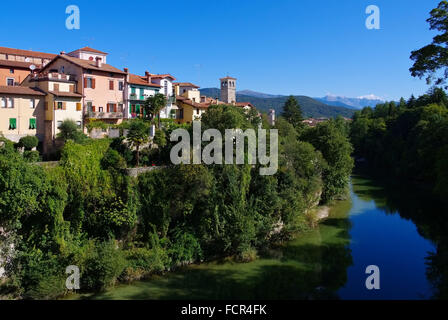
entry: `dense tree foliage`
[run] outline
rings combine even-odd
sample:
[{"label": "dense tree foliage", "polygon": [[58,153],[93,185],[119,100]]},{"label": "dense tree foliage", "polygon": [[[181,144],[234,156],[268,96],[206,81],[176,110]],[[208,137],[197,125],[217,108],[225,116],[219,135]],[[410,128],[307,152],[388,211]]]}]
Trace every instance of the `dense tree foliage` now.
[{"label": "dense tree foliage", "polygon": [[370,169],[384,175],[398,177],[429,185],[441,196],[448,197],[448,172],[447,168],[448,158],[448,112],[447,107],[448,97],[442,89],[434,88],[427,94],[423,95],[417,99],[411,97],[406,104],[402,98],[399,106],[392,102],[378,105],[374,108],[366,108],[356,113],[351,128],[350,136],[355,150],[355,156],[362,160],[367,160]]},{"label": "dense tree foliage", "polygon": [[[285,119],[279,118],[275,128],[279,130],[279,168],[274,176],[260,176],[259,165],[169,165],[169,151],[173,144],[167,137],[178,125],[164,123],[164,127],[156,132],[154,148],[142,149],[142,158],[147,164],[156,161],[168,166],[141,174],[136,179],[127,175],[126,167],[135,160],[132,148],[146,141],[147,124],[138,120],[127,125],[129,133],[127,138],[85,140],[81,143],[68,139],[62,151],[59,166],[51,167],[30,164],[11,142],[2,138],[0,149],[0,225],[5,230],[0,241],[3,249],[14,243],[14,250],[8,252],[6,270],[9,280],[3,286],[0,293],[35,299],[53,298],[65,294],[65,268],[70,265],[79,266],[81,274],[81,291],[102,291],[118,281],[130,281],[169,270],[182,265],[223,256],[232,256],[241,261],[248,261],[256,258],[258,250],[272,242],[286,239],[311,227],[314,220],[310,209],[343,193],[351,169],[350,153],[343,127],[337,120],[310,130],[297,129]],[[202,130],[215,128],[224,133],[227,128],[257,129],[260,122],[258,115],[232,106],[213,106],[202,116]],[[191,126],[182,126],[190,131]]]}]

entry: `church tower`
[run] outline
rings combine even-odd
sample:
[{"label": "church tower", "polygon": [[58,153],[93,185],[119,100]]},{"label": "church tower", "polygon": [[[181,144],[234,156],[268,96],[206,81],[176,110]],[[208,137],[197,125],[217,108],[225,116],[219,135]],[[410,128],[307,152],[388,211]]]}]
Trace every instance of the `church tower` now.
[{"label": "church tower", "polygon": [[228,76],[220,79],[221,85],[221,101],[228,104],[236,103],[236,78],[233,78]]}]

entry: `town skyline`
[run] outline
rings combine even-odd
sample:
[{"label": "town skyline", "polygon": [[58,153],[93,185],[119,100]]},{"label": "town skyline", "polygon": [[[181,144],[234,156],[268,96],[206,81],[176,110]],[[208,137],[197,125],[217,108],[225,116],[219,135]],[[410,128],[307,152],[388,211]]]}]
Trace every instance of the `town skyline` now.
[{"label": "town skyline", "polygon": [[[323,6],[306,1],[298,2],[288,1],[278,4],[262,1],[255,7],[249,3],[239,3],[237,7],[219,2],[197,2],[192,7],[177,1],[172,5],[150,2],[133,2],[132,6],[121,8],[117,3],[94,3],[81,0],[74,3],[80,8],[81,22],[79,31],[65,29],[66,7],[72,3],[64,1],[53,2],[47,10],[40,12],[39,23],[33,26],[33,33],[26,32],[26,25],[10,27],[21,4],[8,3],[0,15],[2,28],[9,31],[3,34],[1,46],[53,53],[66,52],[87,46],[108,52],[111,65],[121,69],[127,67],[132,73],[141,74],[146,70],[155,73],[171,73],[181,81],[190,81],[203,88],[218,87],[218,78],[228,74],[240,79],[238,88],[278,95],[304,95],[312,97],[322,97],[328,94],[350,97],[373,95],[390,100],[422,94],[429,89],[424,80],[413,79],[408,70],[411,65],[410,52],[432,39],[433,33],[426,28],[426,20],[437,1],[429,1],[408,6],[406,1],[396,1],[389,3],[383,0],[374,2],[381,11],[381,30],[368,30],[365,26],[367,1],[359,1],[355,4],[326,2]],[[32,21],[34,12],[39,11],[39,5],[29,2],[26,11],[21,13],[27,21]],[[124,24],[113,22],[122,19]],[[242,27],[246,32],[239,32]]]}]

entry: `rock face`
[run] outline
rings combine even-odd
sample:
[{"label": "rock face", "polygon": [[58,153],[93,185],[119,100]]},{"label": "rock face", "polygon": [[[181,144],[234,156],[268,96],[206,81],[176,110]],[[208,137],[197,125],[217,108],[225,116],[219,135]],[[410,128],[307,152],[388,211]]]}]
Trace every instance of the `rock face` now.
[{"label": "rock face", "polygon": [[129,176],[133,177],[137,177],[139,175],[147,172],[164,168],[164,166],[154,166],[152,167],[146,167],[130,168],[126,169]]}]

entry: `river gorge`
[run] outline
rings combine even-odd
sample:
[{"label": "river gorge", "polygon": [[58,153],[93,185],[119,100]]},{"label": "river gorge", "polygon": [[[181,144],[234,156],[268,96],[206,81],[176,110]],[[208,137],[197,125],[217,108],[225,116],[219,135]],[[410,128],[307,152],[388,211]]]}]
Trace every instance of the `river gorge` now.
[{"label": "river gorge", "polygon": [[[71,298],[90,299],[295,299],[429,299],[446,297],[446,264],[447,258],[445,226],[443,222],[444,209],[438,202],[419,190],[401,186],[380,184],[371,179],[354,175],[351,180],[349,200],[335,202],[331,207],[329,217],[322,221],[318,227],[280,246],[259,253],[259,259],[245,264],[225,260],[189,266],[178,271],[131,284],[119,285],[103,293],[94,295],[76,295]],[[365,272],[368,265],[378,265],[380,272],[380,290],[367,290],[365,284],[367,276]]]}]

